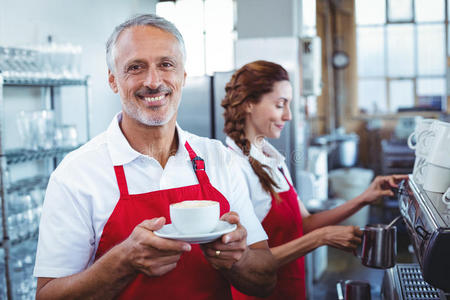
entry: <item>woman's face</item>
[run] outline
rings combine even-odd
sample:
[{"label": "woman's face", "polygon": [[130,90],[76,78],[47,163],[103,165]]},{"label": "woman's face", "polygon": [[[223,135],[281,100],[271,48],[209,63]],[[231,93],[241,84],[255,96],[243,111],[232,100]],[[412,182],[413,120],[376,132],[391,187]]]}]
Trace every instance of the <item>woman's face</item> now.
[{"label": "woman's face", "polygon": [[290,108],[290,104],[292,100],[292,87],[289,81],[279,81],[274,84],[272,92],[263,95],[257,104],[250,103],[247,108],[246,126],[245,130],[246,136],[252,143],[256,143],[258,139],[265,137],[272,138],[279,138],[282,130],[286,122],[292,119]]}]

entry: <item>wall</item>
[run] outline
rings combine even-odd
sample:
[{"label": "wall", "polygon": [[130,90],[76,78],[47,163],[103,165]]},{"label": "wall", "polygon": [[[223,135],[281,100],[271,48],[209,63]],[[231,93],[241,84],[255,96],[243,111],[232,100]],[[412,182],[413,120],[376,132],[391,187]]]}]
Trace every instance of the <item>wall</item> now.
[{"label": "wall", "polygon": [[[356,34],[354,14],[354,0],[345,0],[338,2],[338,5],[333,4],[333,1],[325,0],[317,1],[317,31],[322,40],[322,63],[323,93],[318,99],[318,109],[319,113],[316,125],[318,133],[327,133],[332,132],[334,128],[343,126],[350,130],[354,130],[355,126],[354,122],[351,118],[357,114],[357,75],[356,52]],[[331,67],[331,62],[333,51],[343,51],[347,53],[350,59],[349,65],[344,69],[335,69]]]},{"label": "wall", "polygon": [[[107,70],[105,60],[105,42],[114,27],[130,16],[137,13],[154,13],[157,0],[79,0],[75,1],[63,0],[0,0],[0,46],[23,46],[41,44],[45,43],[49,34],[55,42],[76,44],[83,46],[82,67],[82,74],[91,74],[92,82],[92,93],[91,110],[92,120],[90,131],[93,136],[104,130],[115,113],[120,110],[120,99],[111,92],[107,83]],[[85,94],[79,88],[63,88],[61,97],[64,101],[65,107],[62,113],[67,123],[73,123],[80,114],[84,112],[84,107],[79,102]],[[16,98],[26,98],[32,94],[39,95],[39,91],[5,91],[10,102]]]},{"label": "wall", "polygon": [[298,28],[298,14],[302,11],[299,9],[301,0],[279,0],[275,1],[271,0],[237,0],[237,25],[238,39],[255,38],[278,37],[296,36],[299,31]]}]

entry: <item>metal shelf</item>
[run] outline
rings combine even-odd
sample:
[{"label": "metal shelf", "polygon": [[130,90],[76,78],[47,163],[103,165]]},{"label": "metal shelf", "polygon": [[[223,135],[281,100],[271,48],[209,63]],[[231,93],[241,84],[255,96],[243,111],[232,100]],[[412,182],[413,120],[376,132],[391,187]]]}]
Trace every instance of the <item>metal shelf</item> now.
[{"label": "metal shelf", "polygon": [[26,236],[22,237],[12,240],[10,240],[10,246],[14,246],[19,244],[25,241],[37,238],[38,236],[38,230],[33,231],[35,232],[28,232]]},{"label": "metal shelf", "polygon": [[[5,113],[3,94],[3,87],[28,87],[45,88],[45,98],[49,94],[49,99],[45,103],[45,109],[55,109],[55,101],[62,97],[57,89],[67,86],[76,86],[84,88],[85,96],[86,126],[86,140],[90,140],[90,132],[89,132],[91,116],[90,111],[91,85],[89,76],[82,78],[70,79],[33,78],[24,73],[22,78],[18,76],[14,78],[3,76],[0,70],[0,115]],[[7,188],[3,184],[6,182],[0,181],[0,212],[3,218],[0,228],[3,232],[0,242],[0,248],[4,249],[5,254],[4,258],[6,285],[7,299],[13,299],[12,290],[12,276],[10,267],[10,247],[21,243],[28,240],[35,239],[38,235],[38,231],[30,232],[25,236],[13,240],[9,240],[7,230],[7,206],[4,200],[7,194],[25,188],[31,188],[35,185],[43,184],[48,181],[48,176],[38,176],[12,182]],[[81,144],[75,147],[55,148],[44,150],[33,151],[24,149],[5,149],[3,128],[5,128],[5,120],[0,118],[0,176],[3,176],[8,165],[19,164],[25,162],[46,159],[53,159],[53,169],[58,162],[65,154],[78,148]],[[0,273],[0,283],[2,276]],[[0,294],[0,299],[4,297]]]},{"label": "metal shelf", "polygon": [[65,154],[78,148],[81,145],[77,145],[79,146],[74,147],[54,148],[46,150],[33,150],[19,149],[7,150],[5,154],[0,156],[5,156],[8,164],[15,164],[24,162],[29,161],[42,159],[49,158]]},{"label": "metal shelf", "polygon": [[50,177],[46,176],[35,176],[33,177],[27,178],[20,180],[11,183],[7,190],[7,193],[10,194],[23,189],[28,189],[38,185],[42,185],[47,183]]},{"label": "metal shelf", "polygon": [[3,85],[6,86],[25,86],[48,87],[72,86],[88,85],[87,79],[52,79],[48,78],[36,79],[29,79],[25,78],[21,79],[12,79],[4,78]]}]

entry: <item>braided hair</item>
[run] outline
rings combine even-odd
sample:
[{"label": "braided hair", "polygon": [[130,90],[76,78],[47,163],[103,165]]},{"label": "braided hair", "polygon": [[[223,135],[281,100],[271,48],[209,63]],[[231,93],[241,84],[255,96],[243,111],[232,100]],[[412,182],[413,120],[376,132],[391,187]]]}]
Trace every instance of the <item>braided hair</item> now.
[{"label": "braided hair", "polygon": [[275,83],[281,81],[290,80],[287,71],[280,65],[268,61],[258,60],[245,65],[235,72],[225,87],[226,94],[220,105],[225,109],[224,116],[225,122],[224,131],[236,144],[248,158],[251,166],[253,170],[258,177],[263,189],[280,201],[279,195],[274,191],[278,186],[267,171],[268,167],[257,160],[250,155],[251,144],[245,135],[245,122],[247,114],[246,109],[248,103],[258,103],[263,95],[272,92]]}]

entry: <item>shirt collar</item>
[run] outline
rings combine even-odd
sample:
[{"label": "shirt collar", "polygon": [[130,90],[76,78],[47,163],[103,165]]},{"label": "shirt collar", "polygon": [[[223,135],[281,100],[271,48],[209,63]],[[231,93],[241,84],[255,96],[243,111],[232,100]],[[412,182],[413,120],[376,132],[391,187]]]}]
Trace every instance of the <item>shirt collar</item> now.
[{"label": "shirt collar", "polygon": [[[113,119],[108,127],[107,132],[107,139],[108,149],[114,166],[123,165],[127,164],[140,157],[148,157],[140,153],[132,148],[123,133],[119,125],[122,118],[122,114],[120,111]],[[177,151],[175,155],[175,159],[190,160],[189,155],[185,147],[185,145],[187,138],[187,133],[183,130],[176,123],[176,131],[178,135],[178,140],[179,142]],[[198,150],[194,149],[195,153],[200,156]]]},{"label": "shirt collar", "polygon": [[[178,146],[177,153],[176,151],[175,158],[177,159],[181,159],[190,161],[191,160],[189,156],[189,154],[185,146],[185,144],[187,140],[187,132],[182,129],[181,128],[177,122],[176,124],[176,129],[178,136],[178,142],[179,140]],[[199,156],[201,156],[197,149],[193,149],[195,153]]]},{"label": "shirt collar", "polygon": [[114,166],[126,164],[143,155],[132,148],[127,140],[124,135],[119,125],[122,118],[122,113],[120,112],[114,117],[109,126],[107,130],[107,139],[108,149]]},{"label": "shirt collar", "polygon": [[[250,156],[251,156],[261,162],[261,163],[270,165],[276,167],[280,165],[285,161],[285,157],[273,146],[266,140],[263,140],[263,144],[262,149],[257,148],[255,145],[251,144],[250,152]],[[241,149],[237,145],[231,138],[227,136],[226,139],[226,144],[234,151],[238,153],[243,156],[244,155]]]}]

